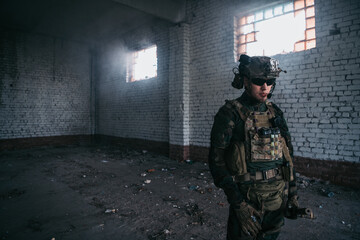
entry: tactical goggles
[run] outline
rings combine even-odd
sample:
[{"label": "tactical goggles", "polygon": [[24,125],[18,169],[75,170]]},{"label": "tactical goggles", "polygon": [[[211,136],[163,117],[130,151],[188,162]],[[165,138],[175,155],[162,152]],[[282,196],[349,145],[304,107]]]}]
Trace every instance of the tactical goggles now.
[{"label": "tactical goggles", "polygon": [[276,78],[269,79],[265,80],[267,79],[256,78],[252,78],[251,81],[254,84],[258,86],[261,86],[265,83],[269,86],[273,85],[276,79]]}]

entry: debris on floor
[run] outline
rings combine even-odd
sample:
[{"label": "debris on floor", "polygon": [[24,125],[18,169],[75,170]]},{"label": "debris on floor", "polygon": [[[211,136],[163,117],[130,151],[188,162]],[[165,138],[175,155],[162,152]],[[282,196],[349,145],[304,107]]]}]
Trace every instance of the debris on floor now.
[{"label": "debris on floor", "polygon": [[[74,239],[74,236],[90,236],[89,240],[96,240],[104,236],[108,239],[151,240],[167,240],[198,239],[215,240],[226,239],[226,226],[229,205],[223,191],[215,186],[207,164],[190,160],[178,162],[146,150],[133,150],[122,144],[102,146],[78,146],[12,151],[0,155],[0,239]],[[328,182],[310,178],[297,174],[298,193],[300,207],[311,207],[318,218],[311,221],[303,219],[286,221],[278,240],[327,239],[360,239],[360,191],[334,185]],[[121,237],[131,233],[133,237]],[[48,181],[53,178],[57,181]]]}]

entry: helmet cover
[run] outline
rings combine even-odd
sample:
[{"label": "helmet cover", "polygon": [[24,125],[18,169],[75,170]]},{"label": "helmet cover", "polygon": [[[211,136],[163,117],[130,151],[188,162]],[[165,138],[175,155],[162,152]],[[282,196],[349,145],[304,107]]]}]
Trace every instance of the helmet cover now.
[{"label": "helmet cover", "polygon": [[284,70],[280,69],[278,60],[269,57],[263,56],[258,56],[250,57],[244,54],[240,56],[240,60],[239,71],[240,75],[244,75],[248,77],[249,79],[253,78],[270,79],[279,77],[279,73]]}]

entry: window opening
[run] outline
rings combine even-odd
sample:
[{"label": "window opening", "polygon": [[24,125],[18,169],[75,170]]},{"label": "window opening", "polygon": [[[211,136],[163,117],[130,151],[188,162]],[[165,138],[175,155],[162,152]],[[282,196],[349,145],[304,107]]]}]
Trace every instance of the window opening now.
[{"label": "window opening", "polygon": [[247,54],[251,56],[256,56],[282,54],[307,50],[316,47],[315,20],[315,11],[314,0],[297,0],[279,5],[258,11],[256,11],[244,16],[236,17],[237,23],[236,40],[237,54]]},{"label": "window opening", "polygon": [[127,82],[131,82],[143,80],[153,78],[157,76],[157,47],[158,46],[154,45],[144,49],[129,54],[128,58],[127,67]]}]

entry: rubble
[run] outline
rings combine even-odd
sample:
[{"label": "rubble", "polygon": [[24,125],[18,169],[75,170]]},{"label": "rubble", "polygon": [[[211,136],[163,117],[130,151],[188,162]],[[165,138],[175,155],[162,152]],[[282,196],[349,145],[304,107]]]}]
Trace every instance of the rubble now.
[{"label": "rubble", "polygon": [[[21,163],[29,169],[34,166],[36,175],[27,170],[36,179],[39,171],[45,175],[44,179],[57,179],[53,182],[48,181],[44,186],[55,185],[67,186],[64,191],[52,199],[62,199],[55,205],[61,209],[63,199],[75,193],[80,199],[78,207],[91,207],[83,212],[87,217],[81,220],[81,224],[89,223],[84,227],[79,227],[72,229],[77,235],[68,235],[68,225],[63,225],[64,232],[51,236],[58,239],[67,238],[81,235],[82,231],[93,231],[94,223],[107,223],[102,227],[105,231],[113,223],[116,227],[112,231],[125,231],[138,234],[143,237],[133,239],[173,240],[182,239],[202,239],[211,240],[226,239],[226,224],[229,204],[223,190],[215,186],[207,164],[196,162],[176,162],[164,156],[132,150],[127,148],[105,146],[98,150],[91,148],[68,148],[61,159],[55,159],[59,152],[63,153],[64,149],[56,148],[50,161],[46,159],[36,160],[36,150],[30,160],[24,157],[15,160],[12,167],[8,166],[8,155],[0,167],[5,178],[15,176],[14,165],[23,159],[27,162]],[[287,221],[280,235],[278,240],[291,239],[297,240],[310,239],[314,236],[322,236],[322,239],[349,239],[359,236],[359,219],[360,214],[359,203],[359,190],[345,190],[338,186],[297,174],[298,193],[300,206],[312,208],[318,217],[315,221],[308,222],[301,220]],[[0,199],[3,203],[16,201],[16,208],[28,209],[29,203],[25,201],[29,196],[29,185],[19,186],[14,185],[0,193]],[[39,225],[35,223],[26,228],[27,217],[21,230],[30,234]],[[78,221],[78,216],[67,215],[64,211],[63,217],[69,222]],[[48,224],[47,232],[56,232],[53,227]],[[104,159],[109,160],[109,164],[101,163]],[[54,219],[55,224],[64,224]],[[301,236],[297,236],[296,232],[302,232]],[[44,197],[48,196],[47,191],[41,191],[45,193]],[[20,190],[12,192],[15,187]],[[13,185],[22,181],[14,181]],[[66,210],[69,206],[63,206]],[[48,153],[43,156],[52,155]],[[17,204],[22,201],[22,205]]]},{"label": "rubble", "polygon": [[188,225],[196,225],[198,224],[203,225],[204,223],[204,216],[203,218],[204,212],[199,208],[198,204],[195,204],[189,203],[185,205],[185,208],[186,214],[190,216],[190,223],[189,221]]},{"label": "rubble", "polygon": [[187,187],[189,188],[187,189],[192,190],[198,190],[200,187],[197,185],[191,185]]},{"label": "rubble", "polygon": [[105,213],[115,213],[116,211],[116,209],[107,209],[106,208]]},{"label": "rubble", "polygon": [[165,230],[162,230],[156,233],[148,235],[148,239],[151,240],[165,240],[168,234],[169,236],[171,233],[171,231],[167,229],[163,229]]},{"label": "rubble", "polygon": [[321,188],[320,191],[321,192],[323,196],[327,196],[327,197],[331,198],[335,196],[335,193],[331,191],[328,189]]}]

